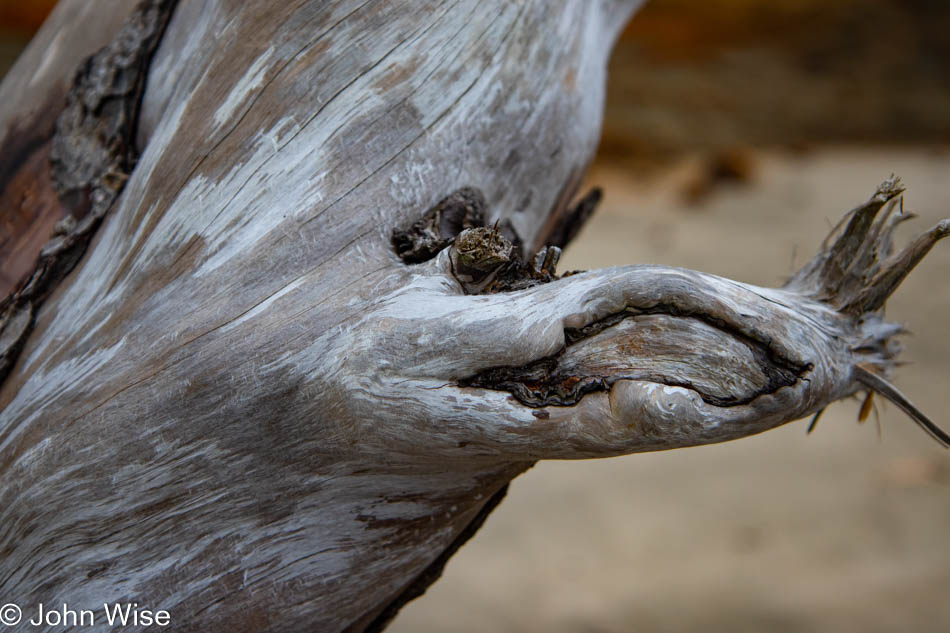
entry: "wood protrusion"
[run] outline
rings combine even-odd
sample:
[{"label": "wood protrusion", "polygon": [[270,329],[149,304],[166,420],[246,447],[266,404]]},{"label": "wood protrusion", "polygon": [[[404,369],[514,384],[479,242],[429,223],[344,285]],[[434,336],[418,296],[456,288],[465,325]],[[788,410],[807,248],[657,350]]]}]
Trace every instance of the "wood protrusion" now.
[{"label": "wood protrusion", "polygon": [[858,418],[858,422],[861,423],[865,422],[869,416],[873,406],[873,396],[875,392],[872,390],[868,390],[859,410]]},{"label": "wood protrusion", "polygon": [[912,214],[902,214],[903,200],[902,195],[888,201],[884,207],[879,220],[872,224],[865,239],[848,265],[838,286],[837,295],[853,295],[865,283],[867,271],[872,269],[876,261],[882,260],[890,255],[893,243],[893,230],[902,219],[906,219]]},{"label": "wood protrusion", "polygon": [[926,432],[945,448],[950,448],[950,436],[934,423],[891,383],[873,371],[860,364],[854,367],[854,377],[856,381],[879,394],[896,405]]},{"label": "wood protrusion", "polygon": [[893,175],[880,185],[868,201],[849,213],[850,219],[842,233],[828,250],[829,256],[821,272],[821,277],[827,290],[837,289],[844,277],[851,263],[861,261],[861,251],[873,251],[875,244],[874,240],[867,240],[869,235],[873,237],[876,232],[871,230],[875,219],[879,212],[888,202],[901,195],[905,190],[898,177]]},{"label": "wood protrusion", "polygon": [[860,314],[877,310],[883,306],[886,300],[896,289],[903,280],[916,266],[937,242],[950,234],[950,218],[940,222],[929,231],[921,235],[898,254],[882,262],[868,282],[842,309],[845,313]]},{"label": "wood protrusion", "polygon": [[823,407],[816,412],[813,416],[806,430],[806,434],[811,434],[815,429],[819,420],[826,409],[827,408]]},{"label": "wood protrusion", "polygon": [[589,191],[575,204],[569,207],[565,206],[563,211],[553,216],[545,225],[535,241],[539,246],[539,250],[545,246],[553,246],[563,249],[577,236],[584,225],[591,217],[602,199],[603,193],[601,189],[595,187]]},{"label": "wood protrusion", "polygon": [[950,220],[945,220],[923,235],[897,255],[891,255],[894,231],[899,224],[916,216],[911,213],[904,213],[902,196],[905,190],[898,177],[892,176],[880,185],[869,200],[847,214],[824,241],[818,254],[790,279],[786,287],[809,295],[826,302],[846,314],[857,316],[880,309],[899,284],[929,251],[935,243],[950,233]]},{"label": "wood protrusion", "polygon": [[468,294],[477,294],[487,287],[504,267],[514,260],[514,247],[496,228],[479,227],[464,230],[456,238],[450,253],[453,274]]},{"label": "wood protrusion", "polygon": [[556,266],[562,253],[562,249],[556,246],[549,246],[544,248],[535,255],[534,260],[534,270],[535,274],[542,277],[546,275],[556,276]]},{"label": "wood protrusion", "polygon": [[552,246],[541,248],[528,263],[517,257],[513,258],[512,262],[502,269],[485,291],[492,293],[515,291],[522,290],[553,281],[559,278],[556,268],[561,252],[560,248]]}]

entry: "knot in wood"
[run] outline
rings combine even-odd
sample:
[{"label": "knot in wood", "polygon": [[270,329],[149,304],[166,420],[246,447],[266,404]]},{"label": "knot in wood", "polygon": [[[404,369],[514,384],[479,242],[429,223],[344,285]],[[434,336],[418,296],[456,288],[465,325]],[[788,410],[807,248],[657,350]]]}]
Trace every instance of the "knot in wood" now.
[{"label": "knot in wood", "polygon": [[480,227],[465,230],[456,237],[455,246],[458,263],[466,268],[484,272],[489,272],[495,270],[501,265],[511,261],[513,249],[513,245],[494,228]]},{"label": "knot in wood", "polygon": [[515,256],[514,245],[495,228],[479,227],[464,230],[456,238],[451,251],[451,258],[453,274],[467,292],[471,294],[479,292],[489,284],[500,270],[511,262]]},{"label": "knot in wood", "polygon": [[473,187],[462,187],[441,200],[406,230],[395,229],[393,233],[392,244],[396,253],[404,263],[411,264],[419,263],[430,260],[440,251],[451,244],[458,234],[466,229],[484,226],[484,214],[487,204],[481,191]]}]

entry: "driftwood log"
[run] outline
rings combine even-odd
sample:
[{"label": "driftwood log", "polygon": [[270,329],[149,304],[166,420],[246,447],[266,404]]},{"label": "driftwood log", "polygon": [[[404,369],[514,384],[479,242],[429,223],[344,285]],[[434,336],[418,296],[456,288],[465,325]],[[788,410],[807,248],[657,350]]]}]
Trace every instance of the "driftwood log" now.
[{"label": "driftwood log", "polygon": [[[845,218],[809,264],[780,289],[760,288],[689,270],[634,266],[557,276],[557,255],[594,207],[597,193],[571,204],[598,139],[609,48],[639,2],[622,0],[409,2],[358,0],[292,2],[63,0],[0,88],[5,277],[10,295],[0,307],[0,596],[25,608],[18,630],[61,630],[25,623],[39,604],[100,611],[103,603],[132,603],[169,613],[175,631],[373,631],[382,629],[402,604],[420,594],[501,499],[509,481],[540,459],[600,457],[717,442],[748,436],[817,412],[840,398],[871,389],[896,401],[940,441],[948,438],[888,384],[902,327],[883,320],[884,300],[950,226],[947,220],[891,255],[891,231],[902,219],[899,181],[890,178]],[[98,611],[95,630],[110,629]]]}]

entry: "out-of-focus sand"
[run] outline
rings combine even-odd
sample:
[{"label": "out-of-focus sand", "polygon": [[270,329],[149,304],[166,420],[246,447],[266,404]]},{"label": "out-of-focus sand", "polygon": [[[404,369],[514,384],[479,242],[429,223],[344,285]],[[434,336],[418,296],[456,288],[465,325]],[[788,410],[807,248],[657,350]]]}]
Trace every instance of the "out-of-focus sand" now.
[{"label": "out-of-focus sand", "polygon": [[[882,435],[879,439],[873,420],[857,426],[858,400],[831,406],[813,435],[805,437],[806,420],[755,437],[721,445],[595,461],[542,463],[513,483],[508,497],[475,538],[452,559],[442,580],[404,610],[389,630],[394,633],[513,632],[598,633],[629,631],[936,633],[950,631],[950,456],[892,406],[879,406]],[[950,214],[950,152],[889,150],[825,150],[805,155],[755,154],[756,176],[748,186],[721,186],[698,208],[683,205],[679,194],[688,164],[645,184],[605,165],[596,167],[589,181],[606,187],[603,207],[567,253],[561,270],[650,262],[696,268],[756,284],[775,285],[811,255],[828,228],[893,171],[909,185],[904,207],[922,217],[903,226],[903,238]],[[907,323],[916,335],[905,338],[904,366],[895,380],[904,392],[945,428],[950,427],[950,243],[938,245],[888,304],[888,317]]]}]

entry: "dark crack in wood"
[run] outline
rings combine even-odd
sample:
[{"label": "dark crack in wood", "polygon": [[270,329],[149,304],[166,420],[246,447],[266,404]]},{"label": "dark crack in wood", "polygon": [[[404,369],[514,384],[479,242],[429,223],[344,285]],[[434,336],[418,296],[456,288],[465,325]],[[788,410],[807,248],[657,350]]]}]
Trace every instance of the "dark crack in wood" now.
[{"label": "dark crack in wood", "polygon": [[[646,308],[630,308],[578,329],[568,328],[565,332],[566,345],[557,353],[524,366],[490,368],[460,382],[462,386],[478,387],[510,392],[521,403],[531,407],[573,406],[587,393],[608,391],[617,380],[643,380],[669,386],[684,387],[694,391],[707,403],[721,408],[746,404],[757,398],[794,384],[813,367],[809,364],[796,364],[780,356],[767,344],[731,327],[721,319],[700,313],[688,313],[671,305],[657,305]],[[751,376],[716,392],[706,383],[674,375],[683,371],[683,364],[696,363],[697,367],[708,366],[699,361],[701,352],[683,345],[673,350],[660,334],[678,324],[687,325],[692,329],[717,333],[721,341],[745,350],[746,367]],[[656,330],[649,335],[650,347],[639,349],[627,339],[633,357],[635,351],[647,356],[670,354],[678,368],[677,372],[665,372],[662,367],[647,361],[636,367],[623,366],[623,362],[600,364],[593,362],[586,371],[576,371],[585,363],[568,357],[577,345],[613,328],[621,327],[629,319],[643,319],[642,326]],[[661,323],[648,323],[649,318],[658,316],[665,317]],[[606,342],[621,349],[624,345],[619,340]],[[617,353],[623,356],[624,350],[620,349]],[[635,323],[629,330],[641,325]]]},{"label": "dark crack in wood", "polygon": [[422,263],[435,257],[441,250],[450,245],[463,230],[484,227],[485,212],[488,207],[483,194],[479,189],[472,187],[462,187],[444,198],[424,213],[423,217],[415,222],[406,230],[395,229],[392,236],[392,244],[395,251],[402,261],[408,264]]}]

